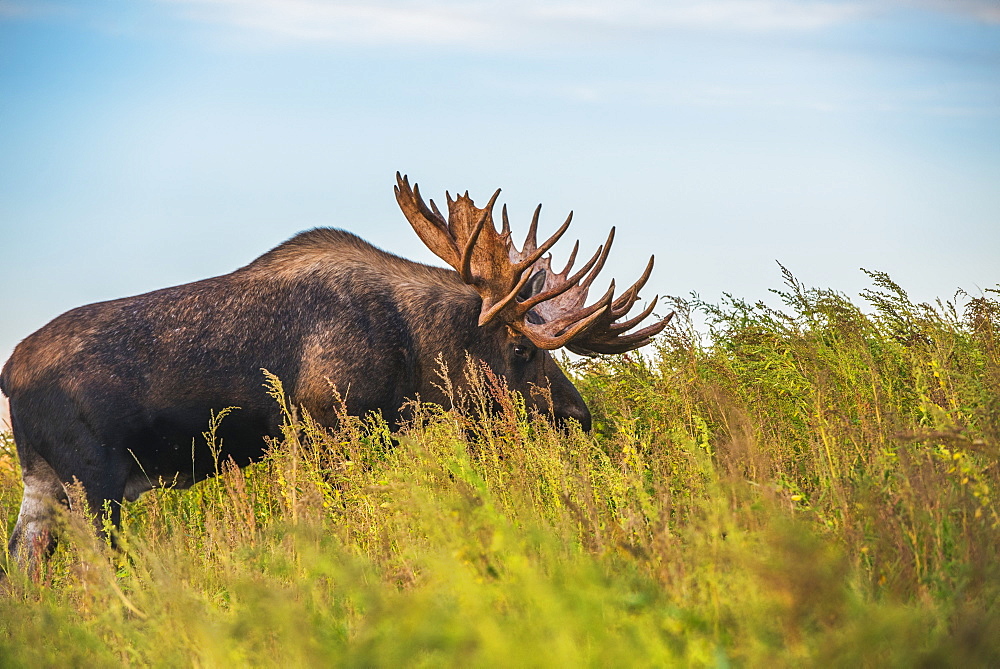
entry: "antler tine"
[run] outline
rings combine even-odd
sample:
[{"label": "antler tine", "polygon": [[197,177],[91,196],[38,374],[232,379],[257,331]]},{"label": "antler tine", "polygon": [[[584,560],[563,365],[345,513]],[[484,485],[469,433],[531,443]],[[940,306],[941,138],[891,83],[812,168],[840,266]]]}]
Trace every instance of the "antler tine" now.
[{"label": "antler tine", "polygon": [[[523,269],[532,265],[558,241],[568,229],[572,220],[572,213],[571,211],[566,220],[560,228],[547,240],[539,247],[535,248],[533,252],[525,258],[519,261],[515,267],[519,271],[523,271]],[[534,245],[535,234],[533,230],[529,235],[529,239],[532,240],[532,245]],[[536,211],[536,218],[541,206],[540,204]],[[528,242],[526,239],[525,246],[524,253],[528,246]]]},{"label": "antler tine", "polygon": [[651,275],[655,260],[655,255],[651,254],[650,258],[643,273],[637,281],[633,284],[632,288],[637,292],[643,288]]},{"label": "antler tine", "polygon": [[603,248],[603,252],[598,263],[594,268],[590,275],[580,284],[583,289],[588,289],[604,266],[611,248],[615,234],[615,227],[613,226],[610,231],[608,238]]},{"label": "antler tine", "polygon": [[601,307],[602,313],[612,308],[612,303],[615,286],[615,282],[613,278],[609,287],[605,294],[589,307],[582,309],[576,316],[582,315],[585,316]]},{"label": "antler tine", "polygon": [[397,184],[394,188],[398,195],[399,191],[407,192],[412,192],[409,184],[407,175],[403,175],[397,170],[396,175]]},{"label": "antler tine", "polygon": [[611,311],[617,319],[618,318],[627,314],[639,299],[639,293],[630,289],[624,292],[619,298],[614,301]]},{"label": "antler tine", "polygon": [[408,181],[408,177],[397,171],[396,175],[397,183],[394,187],[394,192],[396,196],[397,200],[401,205],[403,201],[415,202],[414,193]]},{"label": "antler tine", "polygon": [[419,191],[419,184],[414,184],[412,191],[412,196],[421,214],[426,218],[438,226],[446,229],[447,225],[446,220],[437,209],[436,206],[432,209],[426,205]]},{"label": "antler tine", "polygon": [[618,298],[613,305],[613,309],[619,312],[620,315],[624,315],[638,299],[640,291],[650,277],[654,262],[654,256],[651,256],[646,268],[642,276],[628,289]]},{"label": "antler tine", "polygon": [[568,274],[574,263],[580,246],[579,240],[577,240],[564,268],[561,272],[557,273],[561,276]]},{"label": "antler tine", "polygon": [[537,228],[542,205],[540,202],[535,208],[529,228],[525,241],[522,247],[522,253],[529,253],[529,249],[533,252],[537,247]]},{"label": "antler tine", "polygon": [[445,220],[445,218],[438,208],[433,199],[430,199],[429,202],[430,207],[435,215],[443,221]]},{"label": "antler tine", "polygon": [[484,217],[491,216],[494,205],[501,192],[501,188],[498,188],[488,202],[485,208],[486,214],[484,214]]},{"label": "antler tine", "polygon": [[502,225],[501,234],[509,239],[511,234],[511,230],[508,217],[506,203],[502,207]]},{"label": "antler tine", "polygon": [[641,341],[646,342],[653,336],[660,333],[674,316],[674,312],[670,312],[666,317],[661,320],[633,333],[617,337],[615,343],[619,343],[629,346],[629,350],[636,347],[634,344]]},{"label": "antler tine", "polygon": [[610,329],[618,333],[624,333],[636,325],[650,315],[658,302],[658,296],[654,296],[653,300],[650,303],[641,313],[636,316],[621,323],[615,323],[611,325]]},{"label": "antler tine", "polygon": [[608,289],[605,294],[590,306],[579,310],[580,311],[572,316],[573,320],[578,320],[599,309],[603,312],[611,309],[611,304],[615,287],[615,281],[612,280]]}]

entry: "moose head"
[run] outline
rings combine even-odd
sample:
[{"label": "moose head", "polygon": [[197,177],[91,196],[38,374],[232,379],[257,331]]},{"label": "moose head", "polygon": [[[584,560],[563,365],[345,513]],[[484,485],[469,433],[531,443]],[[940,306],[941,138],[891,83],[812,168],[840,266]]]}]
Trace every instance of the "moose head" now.
[{"label": "moose head", "polygon": [[482,344],[469,353],[477,354],[506,378],[511,387],[523,391],[532,385],[551,387],[552,406],[544,406],[544,397],[534,400],[536,407],[554,414],[558,419],[575,418],[589,431],[591,417],[581,397],[553,360],[549,352],[562,347],[581,355],[620,354],[643,346],[666,327],[673,314],[638,330],[633,330],[655,309],[657,297],[635,316],[628,317],[652,271],[654,260],[652,255],[639,279],[616,298],[614,279],[606,292],[591,304],[587,304],[589,290],[608,258],[615,234],[613,226],[606,241],[578,270],[571,274],[580,248],[578,240],[561,272],[553,270],[550,250],[570,227],[572,212],[554,234],[539,245],[536,238],[541,205],[536,206],[525,241],[519,250],[514,241],[505,205],[502,209],[502,226],[498,232],[492,212],[501,190],[497,189],[484,208],[476,207],[467,192],[454,199],[446,192],[447,219],[432,200],[425,204],[417,185],[411,187],[406,177],[397,173],[396,198],[402,211],[424,244],[458,273],[459,279],[478,294],[480,301],[476,318],[478,327],[493,334],[479,338]]}]

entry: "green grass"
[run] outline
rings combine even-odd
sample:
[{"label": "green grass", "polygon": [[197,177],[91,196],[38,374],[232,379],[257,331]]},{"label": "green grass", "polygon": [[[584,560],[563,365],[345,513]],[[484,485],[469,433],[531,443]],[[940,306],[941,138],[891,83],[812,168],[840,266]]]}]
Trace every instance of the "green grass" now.
[{"label": "green grass", "polygon": [[[120,553],[97,540],[81,507],[66,516],[63,545],[34,575],[13,574],[0,601],[0,666],[375,666],[997,666],[1000,662],[1000,518],[995,497],[1000,483],[1000,305],[996,291],[932,305],[915,304],[886,275],[874,273],[863,309],[833,291],[806,289],[786,273],[781,311],[727,296],[721,304],[675,299],[679,317],[649,354],[602,358],[573,364],[580,388],[594,412],[595,434],[561,433],[527,411],[496,379],[479,372],[472,395],[454,399],[469,412],[419,406],[413,425],[393,439],[381,420],[345,418],[339,430],[327,431],[286,405],[287,429],[264,461],[242,471],[222,465],[223,475],[185,491],[157,490],[126,506]],[[11,531],[21,487],[9,437],[0,458],[0,508]],[[474,420],[475,407],[497,400],[503,410]],[[285,406],[279,380],[270,378],[269,391]],[[700,333],[691,325],[695,316],[708,323]]]}]

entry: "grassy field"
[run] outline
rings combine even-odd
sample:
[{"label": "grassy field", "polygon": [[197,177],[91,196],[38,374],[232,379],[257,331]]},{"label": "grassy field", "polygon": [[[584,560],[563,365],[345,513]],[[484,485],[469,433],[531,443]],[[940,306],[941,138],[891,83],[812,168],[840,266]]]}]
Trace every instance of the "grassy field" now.
[{"label": "grassy field", "polygon": [[[393,438],[379,419],[346,419],[338,431],[325,431],[288,406],[285,439],[273,444],[265,461],[241,471],[221,465],[222,476],[185,491],[155,490],[124,509],[123,551],[113,551],[93,536],[81,505],[66,517],[63,546],[35,575],[13,574],[0,601],[0,663],[4,666],[658,666],[1000,666],[1000,472],[1000,303],[997,290],[931,305],[914,304],[886,275],[874,273],[862,307],[833,291],[806,289],[787,274],[781,311],[729,297],[720,304],[676,299],[677,322],[648,353],[573,363],[579,386],[595,414],[594,434],[562,433],[526,411],[496,380],[479,373],[475,393],[454,399],[458,409],[420,406],[413,425]],[[10,534],[21,492],[9,436],[0,455],[0,531]],[[477,420],[475,407],[496,401],[503,411]],[[284,404],[279,380],[268,379],[269,391]],[[211,424],[201,439],[214,441]]]}]

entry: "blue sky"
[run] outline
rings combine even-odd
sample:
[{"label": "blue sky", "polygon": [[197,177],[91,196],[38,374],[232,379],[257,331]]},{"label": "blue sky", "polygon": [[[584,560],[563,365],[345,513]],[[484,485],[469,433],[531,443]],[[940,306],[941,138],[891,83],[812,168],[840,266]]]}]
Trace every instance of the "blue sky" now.
[{"label": "blue sky", "polygon": [[529,1],[109,0],[84,2],[0,0],[0,360],[24,337],[67,308],[229,272],[299,231],[314,226],[345,227],[395,254],[441,264],[421,246],[396,207],[392,192],[395,170],[410,174],[428,197],[468,189],[479,202],[501,186],[516,226],[523,232],[535,203],[544,202],[542,224],[552,230],[574,209],[574,231],[586,247],[597,247],[612,224],[618,226],[617,246],[603,275],[630,283],[653,252],[658,263],[646,292],[717,299],[723,291],[757,301],[782,284],[777,259],[807,284],[855,294],[869,284],[859,267],[885,271],[920,300],[951,296],[959,286],[973,293],[1000,282],[1000,7],[995,0],[901,0]]}]

